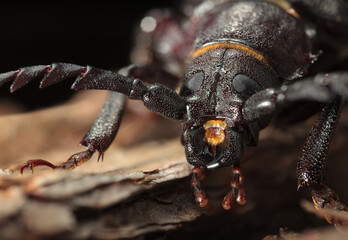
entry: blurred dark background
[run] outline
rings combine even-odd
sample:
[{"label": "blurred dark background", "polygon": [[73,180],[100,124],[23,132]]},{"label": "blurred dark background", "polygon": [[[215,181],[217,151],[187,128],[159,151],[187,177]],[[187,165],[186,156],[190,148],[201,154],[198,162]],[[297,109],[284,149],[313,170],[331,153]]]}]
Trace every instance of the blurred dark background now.
[{"label": "blurred dark background", "polygon": [[[174,0],[159,0],[145,1],[137,0],[129,1],[105,1],[63,2],[49,1],[38,3],[10,1],[2,3],[0,9],[0,73],[18,69],[19,67],[42,64],[49,64],[53,62],[64,62],[82,65],[90,65],[105,69],[117,69],[128,64],[130,50],[133,43],[135,28],[146,12],[154,8],[168,8],[177,6]],[[17,101],[24,109],[29,110],[52,105],[67,100],[73,93],[69,88],[71,81],[61,83],[53,87],[42,90],[37,88],[40,81],[36,81],[12,94],[9,93],[10,82],[0,89],[0,100],[9,100]]]}]

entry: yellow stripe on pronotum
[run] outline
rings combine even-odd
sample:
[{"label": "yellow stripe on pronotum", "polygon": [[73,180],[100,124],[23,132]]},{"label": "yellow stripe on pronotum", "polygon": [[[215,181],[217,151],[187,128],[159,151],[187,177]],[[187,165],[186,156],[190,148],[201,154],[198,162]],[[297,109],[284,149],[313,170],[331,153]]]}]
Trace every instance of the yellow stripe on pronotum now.
[{"label": "yellow stripe on pronotum", "polygon": [[269,66],[273,71],[277,73],[273,65],[264,55],[250,47],[238,43],[222,42],[220,43],[214,43],[205,45],[202,47],[192,52],[188,58],[192,60],[201,55],[209,51],[217,49],[234,49],[239,51],[244,52]]}]

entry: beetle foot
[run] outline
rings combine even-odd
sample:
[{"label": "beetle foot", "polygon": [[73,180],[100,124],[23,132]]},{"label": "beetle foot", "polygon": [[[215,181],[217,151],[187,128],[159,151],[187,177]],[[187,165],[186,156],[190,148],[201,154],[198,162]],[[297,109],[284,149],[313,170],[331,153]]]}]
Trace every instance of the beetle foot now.
[{"label": "beetle foot", "polygon": [[[86,162],[91,158],[95,151],[93,150],[88,149],[88,150],[81,152],[76,153],[71,156],[67,161],[62,163],[57,166],[58,167],[71,170],[81,165]],[[103,160],[103,153],[100,153],[98,158],[98,162],[101,156]]]},{"label": "beetle foot", "polygon": [[232,177],[231,184],[232,190],[226,194],[226,195],[223,200],[222,205],[225,210],[229,210],[231,208],[234,201],[240,205],[242,205],[246,204],[246,194],[244,188],[244,178],[241,172],[239,165],[232,167]]},{"label": "beetle foot", "polygon": [[[340,211],[345,211],[347,213],[348,209],[344,204],[339,201],[339,198],[337,194],[331,189],[328,186],[324,185],[318,190],[316,190],[312,189],[311,194],[312,192],[312,199],[314,203],[315,208],[320,209],[332,209]],[[347,222],[343,222],[338,219],[325,215],[327,222],[335,224],[335,226],[347,226],[348,224]]]},{"label": "beetle foot", "polygon": [[192,171],[192,176],[191,185],[193,188],[194,196],[197,203],[200,207],[205,207],[208,203],[208,199],[205,194],[203,190],[201,188],[201,179],[202,181],[205,177],[205,175],[207,168],[202,166],[203,167],[194,167]]},{"label": "beetle foot", "polygon": [[21,166],[20,171],[22,175],[25,168],[29,168],[31,172],[32,174],[33,172],[33,168],[37,166],[47,166],[52,168],[53,169],[59,167],[45,160],[39,159],[35,159],[33,160],[29,160]]},{"label": "beetle foot", "polygon": [[[81,165],[86,162],[91,158],[95,151],[93,150],[88,149],[88,150],[74,154],[65,162],[62,163],[58,165],[55,165],[45,160],[39,159],[30,160],[23,164],[20,169],[22,175],[25,168],[29,168],[32,174],[33,172],[33,168],[37,166],[47,166],[52,168],[53,169],[58,168],[71,170]],[[102,151],[99,155],[98,160],[99,161],[100,157],[103,161],[103,153]]]}]

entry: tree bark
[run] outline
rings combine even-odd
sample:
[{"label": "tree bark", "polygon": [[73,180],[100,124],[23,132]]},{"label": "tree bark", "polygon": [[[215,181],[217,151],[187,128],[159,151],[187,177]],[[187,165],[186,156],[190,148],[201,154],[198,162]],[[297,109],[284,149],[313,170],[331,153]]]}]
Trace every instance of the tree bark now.
[{"label": "tree bark", "polygon": [[[131,111],[127,112],[115,142],[106,153],[104,162],[96,163],[96,156],[86,164],[72,171],[52,170],[41,167],[35,168],[33,176],[27,169],[22,177],[18,171],[20,164],[31,158],[42,158],[55,162],[62,162],[73,153],[82,150],[71,146],[77,144],[92,123],[102,103],[104,93],[89,93],[63,106],[31,113],[4,116],[0,118],[0,142],[2,149],[0,155],[2,170],[0,177],[0,239],[7,239],[190,239],[194,238],[209,239],[329,239],[348,238],[346,230],[338,231],[323,220],[321,211],[313,209],[308,192],[304,190],[297,191],[296,162],[314,117],[302,124],[289,126],[285,129],[269,127],[262,132],[258,148],[247,148],[246,158],[241,162],[241,169],[244,175],[248,203],[244,206],[234,205],[230,211],[225,211],[221,206],[222,199],[229,190],[231,171],[229,167],[209,172],[202,184],[210,201],[207,207],[199,208],[195,203],[190,185],[190,176],[192,168],[185,160],[184,150],[179,141],[180,127],[175,122],[156,117],[134,103]],[[342,114],[336,136],[328,158],[327,182],[341,197],[342,202],[348,203],[348,193],[345,186],[348,181],[346,154],[348,126],[348,112],[346,108]],[[347,215],[339,213],[340,218],[348,221]],[[302,199],[309,200],[303,203]]]}]

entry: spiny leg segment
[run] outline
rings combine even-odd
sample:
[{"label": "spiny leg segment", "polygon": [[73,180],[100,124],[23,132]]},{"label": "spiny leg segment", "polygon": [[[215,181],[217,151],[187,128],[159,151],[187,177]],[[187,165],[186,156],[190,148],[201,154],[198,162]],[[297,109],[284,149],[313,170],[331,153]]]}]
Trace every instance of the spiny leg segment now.
[{"label": "spiny leg segment", "polygon": [[[312,198],[316,208],[324,208],[335,209],[341,211],[347,211],[347,207],[339,201],[337,194],[326,185],[324,179],[324,173],[327,156],[330,144],[334,134],[335,130],[343,105],[343,101],[342,97],[335,97],[331,103],[327,104],[320,115],[318,120],[313,127],[306,141],[299,159],[297,167],[298,179],[298,186],[310,189],[312,196]],[[328,222],[340,225],[341,223],[337,220],[326,217]]]}]

